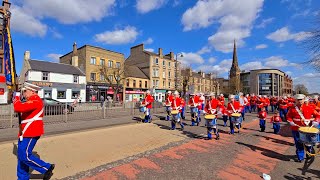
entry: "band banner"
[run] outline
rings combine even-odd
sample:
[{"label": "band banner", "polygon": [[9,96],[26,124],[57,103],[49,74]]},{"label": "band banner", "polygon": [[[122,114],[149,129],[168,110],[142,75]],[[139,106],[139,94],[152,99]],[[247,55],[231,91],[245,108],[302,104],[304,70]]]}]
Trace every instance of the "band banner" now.
[{"label": "band banner", "polygon": [[6,83],[8,87],[8,89],[12,89],[15,84],[15,73],[16,75],[15,68],[15,64],[13,48],[10,31],[10,28],[6,25],[5,24],[4,33],[4,59],[5,71]]}]

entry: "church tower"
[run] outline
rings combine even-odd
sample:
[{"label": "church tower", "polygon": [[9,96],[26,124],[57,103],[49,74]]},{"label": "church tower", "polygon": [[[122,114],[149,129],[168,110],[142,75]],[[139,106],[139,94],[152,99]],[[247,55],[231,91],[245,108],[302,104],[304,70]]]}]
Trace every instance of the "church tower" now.
[{"label": "church tower", "polygon": [[238,61],[236,47],[236,42],[234,41],[233,59],[232,64],[229,75],[229,85],[230,93],[236,94],[240,92],[240,69],[238,65]]}]

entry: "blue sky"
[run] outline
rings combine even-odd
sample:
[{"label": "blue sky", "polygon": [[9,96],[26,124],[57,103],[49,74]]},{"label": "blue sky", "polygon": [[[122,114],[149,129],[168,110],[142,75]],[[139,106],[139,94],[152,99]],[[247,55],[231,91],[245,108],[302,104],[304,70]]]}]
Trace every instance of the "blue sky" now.
[{"label": "blue sky", "polygon": [[185,65],[190,66],[194,69],[217,73],[220,77],[227,77],[231,65],[233,40],[236,39],[239,64],[241,70],[247,70],[259,68],[277,68],[287,73],[294,79],[294,83],[304,83],[311,92],[320,92],[320,73],[307,66],[300,64],[306,61],[308,57],[300,43],[308,36],[307,32],[312,30],[316,16],[320,17],[320,1],[316,0],[204,0],[200,1],[190,0],[70,0],[43,0],[39,1],[29,0],[13,0],[11,10],[12,14],[11,27],[18,72],[21,70],[24,51],[29,50],[31,54],[31,58],[52,61],[57,61],[59,56],[72,50],[72,43],[76,41],[79,47],[85,44],[98,46],[123,53],[128,57],[131,47],[144,42],[146,48],[151,51],[157,52],[159,47],[163,48],[164,53],[175,52],[182,52],[185,56],[180,59]]}]

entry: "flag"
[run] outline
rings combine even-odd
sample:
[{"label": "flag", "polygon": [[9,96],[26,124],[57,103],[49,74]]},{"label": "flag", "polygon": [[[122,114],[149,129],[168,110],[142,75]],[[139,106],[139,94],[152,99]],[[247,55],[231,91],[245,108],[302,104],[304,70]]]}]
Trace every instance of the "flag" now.
[{"label": "flag", "polygon": [[4,61],[6,82],[8,89],[13,89],[13,87],[15,84],[16,71],[15,68],[15,62],[14,58],[13,47],[11,38],[10,29],[6,22],[4,26],[4,31],[3,36],[4,34]]}]

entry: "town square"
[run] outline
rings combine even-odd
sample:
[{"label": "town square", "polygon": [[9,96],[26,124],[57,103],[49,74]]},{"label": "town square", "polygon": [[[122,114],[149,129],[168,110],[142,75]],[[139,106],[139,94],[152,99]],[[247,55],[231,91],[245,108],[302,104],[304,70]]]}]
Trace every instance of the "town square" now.
[{"label": "town square", "polygon": [[25,0],[3,0],[0,9],[1,35],[0,60],[0,180],[59,179],[66,180],[167,179],[224,179],[228,180],[255,179],[320,179],[320,22],[320,2],[315,0],[282,0],[278,1],[258,0],[198,0],[194,1],[174,0],[43,0],[39,1]]}]

